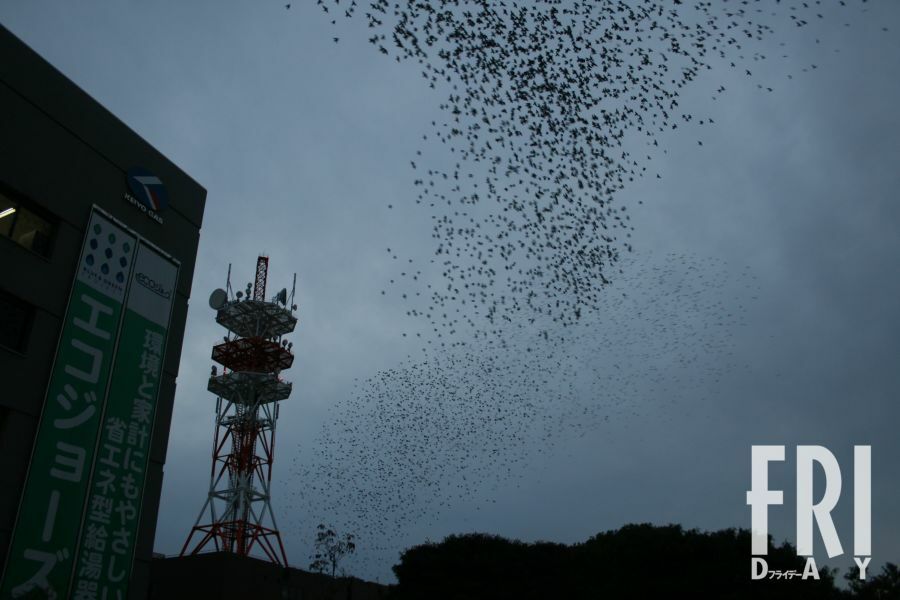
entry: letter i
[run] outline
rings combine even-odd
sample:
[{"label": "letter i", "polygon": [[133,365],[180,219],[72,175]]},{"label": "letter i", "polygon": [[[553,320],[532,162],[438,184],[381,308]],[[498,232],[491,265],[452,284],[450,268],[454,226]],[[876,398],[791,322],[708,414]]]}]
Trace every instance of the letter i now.
[{"label": "letter i", "polygon": [[871,446],[854,446],[854,555],[860,557],[871,556]]}]

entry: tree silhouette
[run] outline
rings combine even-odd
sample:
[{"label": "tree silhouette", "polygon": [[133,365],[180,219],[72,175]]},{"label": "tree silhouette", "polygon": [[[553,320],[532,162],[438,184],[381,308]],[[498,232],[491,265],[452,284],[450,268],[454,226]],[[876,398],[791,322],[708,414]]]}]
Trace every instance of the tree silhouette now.
[{"label": "tree silhouette", "polygon": [[880,574],[873,576],[869,573],[865,581],[858,580],[859,568],[854,565],[845,577],[848,581],[853,597],[862,600],[900,600],[900,570],[896,564],[888,563],[883,566]]},{"label": "tree silhouette", "polygon": [[319,523],[317,530],[315,545],[316,553],[310,567],[311,571],[324,572],[329,569],[333,578],[340,562],[345,556],[355,552],[356,547],[353,534],[347,534],[342,538],[331,528]]},{"label": "tree silhouette", "polygon": [[[819,569],[819,579],[751,579],[750,531],[730,529],[712,532],[687,531],[678,525],[660,526],[640,524],[598,534],[584,542],[568,546],[544,542],[529,544],[492,535],[474,534],[451,536],[440,543],[428,543],[405,550],[394,569],[398,582],[390,597],[400,600],[426,598],[438,600],[513,599],[634,599],[679,598],[729,600],[757,599],[794,600],[836,600],[849,596],[834,585],[834,572],[826,568]],[[776,547],[770,540],[767,561],[770,570],[803,572],[805,561],[788,542]]]}]

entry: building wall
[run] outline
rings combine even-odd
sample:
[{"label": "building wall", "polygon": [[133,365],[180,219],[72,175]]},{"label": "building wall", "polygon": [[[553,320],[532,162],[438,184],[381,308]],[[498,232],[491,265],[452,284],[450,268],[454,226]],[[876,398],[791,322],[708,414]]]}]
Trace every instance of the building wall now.
[{"label": "building wall", "polygon": [[[181,347],[207,191],[6,30],[0,26],[0,192],[47,218],[55,228],[45,257],[0,234],[0,292],[29,308],[30,316],[22,348],[0,347],[0,497],[0,565],[4,564],[61,327],[91,207],[94,203],[181,262],[154,430],[131,588],[133,597],[143,597],[149,581],[150,563]],[[125,201],[127,169],[141,165],[161,178],[168,191],[169,203],[162,226]],[[126,73],[121,85],[128,85]]]},{"label": "building wall", "polygon": [[251,598],[255,600],[382,600],[388,597],[390,587],[353,578],[333,578],[323,574],[307,572],[296,568],[286,568],[251,557],[241,557],[228,553],[209,553],[192,556],[154,559],[152,566],[149,600],[167,600],[173,598],[184,598],[218,600],[239,600]]}]

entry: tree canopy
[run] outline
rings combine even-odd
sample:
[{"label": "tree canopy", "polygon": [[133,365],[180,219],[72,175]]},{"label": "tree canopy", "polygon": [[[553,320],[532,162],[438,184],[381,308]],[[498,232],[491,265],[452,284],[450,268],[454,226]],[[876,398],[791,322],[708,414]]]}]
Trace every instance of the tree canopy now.
[{"label": "tree canopy", "polygon": [[756,598],[793,600],[869,598],[900,599],[900,573],[895,565],[887,564],[880,575],[870,574],[865,582],[851,581],[849,591],[834,584],[836,571],[820,565],[819,578],[800,579],[806,562],[789,542],[776,547],[770,539],[767,561],[769,570],[794,571],[799,575],[791,579],[751,579],[750,531],[731,529],[710,532],[683,529],[680,525],[660,526],[637,524],[597,534],[584,542],[571,545],[544,542],[528,543],[480,533],[450,536],[439,543],[427,543],[407,549],[394,569],[398,582],[391,597],[398,600],[428,598],[461,600],[472,599],[622,599],[678,598],[732,600]]}]

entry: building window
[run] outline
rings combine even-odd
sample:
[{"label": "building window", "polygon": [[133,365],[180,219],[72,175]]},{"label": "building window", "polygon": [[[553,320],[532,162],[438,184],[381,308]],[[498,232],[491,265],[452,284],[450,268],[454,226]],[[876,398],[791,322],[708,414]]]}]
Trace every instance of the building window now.
[{"label": "building window", "polygon": [[49,256],[54,229],[54,225],[48,220],[30,208],[17,201],[10,195],[0,189],[0,236],[8,237],[25,248],[45,257]]},{"label": "building window", "polygon": [[18,352],[25,353],[28,335],[34,315],[34,307],[12,295],[0,290],[0,345]]}]

